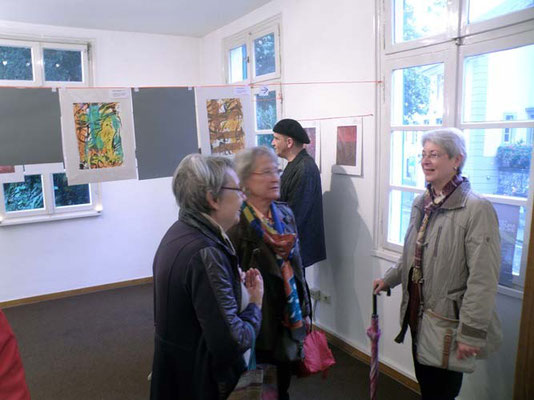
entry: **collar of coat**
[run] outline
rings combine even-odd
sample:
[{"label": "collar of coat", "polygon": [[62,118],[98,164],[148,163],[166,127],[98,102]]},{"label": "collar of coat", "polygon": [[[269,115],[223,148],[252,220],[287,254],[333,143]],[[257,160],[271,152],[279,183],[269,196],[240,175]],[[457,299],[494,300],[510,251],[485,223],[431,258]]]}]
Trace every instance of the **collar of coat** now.
[{"label": "collar of coat", "polygon": [[225,249],[230,254],[235,256],[236,254],[235,250],[231,242],[227,237],[225,233],[224,236],[221,231],[221,227],[213,222],[208,220],[202,213],[189,211],[190,210],[180,209],[179,218],[180,221],[197,229],[204,235],[208,237],[209,239]]},{"label": "collar of coat", "polygon": [[291,164],[295,165],[299,163],[302,159],[309,155],[306,150],[307,149],[303,148],[292,161],[288,163],[288,165]]},{"label": "collar of coat", "polygon": [[[471,187],[470,183],[468,179],[464,177],[464,180],[445,201],[440,208],[443,209],[452,210],[465,207],[468,197],[471,192]],[[414,202],[414,206],[423,211],[424,205],[424,195],[419,195]]]}]

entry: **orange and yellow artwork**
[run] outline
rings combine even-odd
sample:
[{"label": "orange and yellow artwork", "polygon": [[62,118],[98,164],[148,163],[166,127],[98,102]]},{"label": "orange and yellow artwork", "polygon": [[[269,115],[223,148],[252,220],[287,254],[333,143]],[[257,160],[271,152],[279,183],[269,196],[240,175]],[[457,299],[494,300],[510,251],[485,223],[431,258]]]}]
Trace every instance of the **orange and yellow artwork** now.
[{"label": "orange and yellow artwork", "polygon": [[120,103],[116,102],[107,102],[103,103],[73,103],[74,120],[79,157],[80,161],[79,166],[80,170],[96,169],[117,167],[122,165],[124,161],[124,154],[122,146],[121,133],[122,124],[120,114]]},{"label": "orange and yellow artwork", "polygon": [[224,99],[214,99],[206,100],[211,153],[221,155],[232,155],[245,148],[245,133],[243,129],[243,110],[240,98],[226,98]]}]

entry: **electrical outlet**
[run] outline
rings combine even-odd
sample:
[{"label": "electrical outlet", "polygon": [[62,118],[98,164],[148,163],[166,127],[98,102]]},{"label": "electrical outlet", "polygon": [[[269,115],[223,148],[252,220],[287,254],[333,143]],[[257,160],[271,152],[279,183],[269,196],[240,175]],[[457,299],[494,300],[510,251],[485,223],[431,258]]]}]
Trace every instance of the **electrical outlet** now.
[{"label": "electrical outlet", "polygon": [[311,288],[310,291],[310,297],[315,300],[317,301],[321,301],[321,294],[320,290],[315,288]]}]

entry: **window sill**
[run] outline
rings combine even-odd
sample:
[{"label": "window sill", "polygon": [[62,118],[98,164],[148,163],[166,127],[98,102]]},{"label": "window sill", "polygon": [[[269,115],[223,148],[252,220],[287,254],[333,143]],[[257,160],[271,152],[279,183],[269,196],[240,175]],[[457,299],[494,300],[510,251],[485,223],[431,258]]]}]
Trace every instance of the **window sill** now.
[{"label": "window sill", "polygon": [[497,293],[510,297],[519,299],[523,300],[523,290],[513,288],[505,287],[507,286],[498,285],[497,292]]},{"label": "window sill", "polygon": [[403,253],[396,252],[391,250],[385,249],[381,248],[383,249],[374,249],[371,251],[371,255],[378,258],[388,261],[396,263],[401,255]]},{"label": "window sill", "polygon": [[26,224],[44,222],[70,219],[99,216],[101,213],[101,211],[93,210],[83,211],[66,213],[60,213],[49,215],[39,215],[23,217],[7,218],[0,221],[0,227],[7,226]]}]

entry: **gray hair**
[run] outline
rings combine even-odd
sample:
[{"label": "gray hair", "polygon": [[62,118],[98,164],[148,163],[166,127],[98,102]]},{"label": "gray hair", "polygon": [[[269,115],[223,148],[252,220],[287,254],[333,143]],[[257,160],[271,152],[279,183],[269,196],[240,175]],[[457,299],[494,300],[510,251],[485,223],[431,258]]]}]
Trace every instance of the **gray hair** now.
[{"label": "gray hair", "polygon": [[442,147],[446,152],[450,159],[460,155],[463,157],[461,162],[458,168],[458,172],[461,172],[465,163],[467,157],[465,140],[462,131],[456,128],[441,128],[433,130],[424,133],[421,140],[422,146],[428,141]]},{"label": "gray hair", "polygon": [[209,204],[206,198],[206,193],[211,192],[214,198],[217,199],[221,192],[221,187],[226,183],[228,169],[234,169],[233,161],[225,157],[215,156],[203,156],[199,154],[190,154],[183,159],[174,172],[172,184],[172,189],[177,202],[180,208],[186,209],[197,212],[210,213],[212,209]]},{"label": "gray hair", "polygon": [[276,165],[278,161],[277,156],[271,148],[264,146],[255,146],[257,147],[248,148],[241,151],[236,155],[235,160],[236,171],[239,178],[242,184],[249,178],[252,173],[255,166],[256,162],[259,157],[266,156],[270,158]]}]

